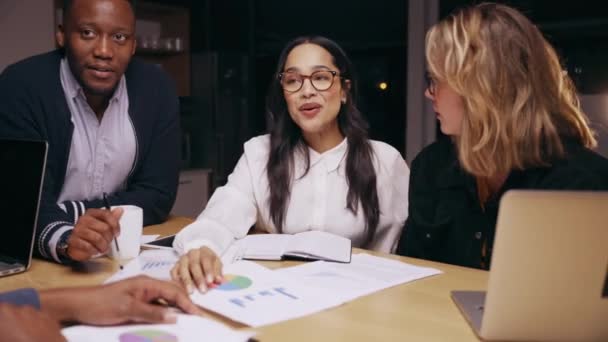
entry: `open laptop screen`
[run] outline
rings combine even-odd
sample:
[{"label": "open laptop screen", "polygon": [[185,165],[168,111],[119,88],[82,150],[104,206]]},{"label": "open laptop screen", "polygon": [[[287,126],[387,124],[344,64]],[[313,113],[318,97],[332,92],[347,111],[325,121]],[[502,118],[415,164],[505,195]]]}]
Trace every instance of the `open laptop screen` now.
[{"label": "open laptop screen", "polygon": [[4,258],[11,258],[27,266],[31,256],[42,183],[45,166],[47,147],[46,142],[36,141],[27,141],[0,139],[0,187],[1,191],[0,200],[0,205],[2,237],[0,241],[0,256]]}]

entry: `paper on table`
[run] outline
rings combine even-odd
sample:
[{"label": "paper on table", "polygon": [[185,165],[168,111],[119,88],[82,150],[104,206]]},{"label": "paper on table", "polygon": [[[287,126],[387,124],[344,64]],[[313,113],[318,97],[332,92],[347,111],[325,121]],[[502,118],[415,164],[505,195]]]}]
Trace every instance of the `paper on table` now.
[{"label": "paper on table", "polygon": [[199,305],[235,320],[251,326],[257,326],[274,323],[307,315],[341,304],[342,301],[318,288],[303,286],[264,267],[249,261],[239,261],[224,267],[224,283],[210,290],[205,295],[195,291],[191,296],[192,300]]},{"label": "paper on table", "polygon": [[442,273],[436,269],[411,265],[398,261],[366,254],[354,254],[350,264],[341,264],[319,261],[277,270],[275,272],[312,287],[320,288],[330,295],[340,298],[345,301],[351,300],[386,288]]},{"label": "paper on table", "polygon": [[62,334],[70,341],[104,342],[151,341],[173,341],[177,342],[200,341],[213,341],[242,342],[246,341],[256,333],[249,331],[235,331],[219,323],[201,317],[188,315],[178,315],[178,319],[176,324],[147,324],[127,325],[108,327],[87,326],[83,325],[66,328],[62,329]]},{"label": "paper on table", "polygon": [[[160,249],[143,250],[138,257],[133,259],[123,266],[123,269],[117,272],[107,279],[104,283],[109,283],[132,277],[139,275],[146,275],[157,279],[166,280],[171,280],[170,272],[172,268],[178,260],[180,258],[174,250]],[[224,265],[228,265],[240,259],[241,256],[237,247],[233,245],[222,255],[221,260]]]},{"label": "paper on table", "polygon": [[158,234],[154,234],[156,235],[142,235],[141,238],[141,243],[142,245],[153,241],[157,239],[160,235]]},{"label": "paper on table", "polygon": [[171,280],[170,271],[179,258],[173,250],[151,249],[153,250],[146,250],[141,252],[139,256],[133,259],[123,266],[123,269],[117,272],[105,281],[105,283],[109,283],[139,275],[147,275],[154,278],[164,280]]}]

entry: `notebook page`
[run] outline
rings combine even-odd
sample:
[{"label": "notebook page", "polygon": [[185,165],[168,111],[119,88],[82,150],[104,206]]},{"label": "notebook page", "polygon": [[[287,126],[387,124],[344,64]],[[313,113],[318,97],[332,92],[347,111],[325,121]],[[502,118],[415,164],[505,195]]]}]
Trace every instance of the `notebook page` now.
[{"label": "notebook page", "polygon": [[287,246],[285,250],[286,255],[325,260],[331,261],[350,262],[351,252],[351,241],[341,236],[321,231],[309,231],[295,234]]},{"label": "notebook page", "polygon": [[246,237],[235,242],[238,247],[239,253],[243,259],[268,260],[280,260],[288,243],[292,236],[287,234],[255,234],[251,235],[247,235]]}]

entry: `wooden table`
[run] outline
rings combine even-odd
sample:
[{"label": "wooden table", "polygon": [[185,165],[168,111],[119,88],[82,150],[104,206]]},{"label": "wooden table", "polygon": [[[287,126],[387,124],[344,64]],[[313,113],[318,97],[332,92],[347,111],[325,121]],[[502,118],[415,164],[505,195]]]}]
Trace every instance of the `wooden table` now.
[{"label": "wooden table", "polygon": [[[488,272],[473,269],[380,253],[368,252],[369,253],[407,262],[411,264],[436,268],[442,270],[444,274],[393,287],[322,312],[297,319],[258,328],[256,338],[260,341],[367,341],[477,341],[476,337],[450,298],[450,290],[484,290],[487,286]],[[32,287],[40,289],[62,286],[92,285],[101,283],[118,270],[118,264],[106,258],[102,258],[85,263],[82,267],[75,269],[41,260],[34,260],[30,270],[24,273],[0,279],[0,292],[23,287]],[[191,219],[178,217],[174,217],[162,225],[151,226],[144,229],[144,234],[155,234],[168,235],[174,233],[189,223]],[[287,262],[261,262],[265,267],[276,268],[296,265],[300,262],[291,261]],[[237,329],[243,326],[213,314],[209,315]]]}]

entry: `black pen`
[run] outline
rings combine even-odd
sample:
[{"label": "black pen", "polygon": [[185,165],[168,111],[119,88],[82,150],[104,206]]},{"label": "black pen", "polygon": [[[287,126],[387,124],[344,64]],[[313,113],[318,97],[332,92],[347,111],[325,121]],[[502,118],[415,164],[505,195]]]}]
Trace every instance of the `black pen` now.
[{"label": "black pen", "polygon": [[[103,195],[103,199],[105,207],[107,210],[111,211],[111,207],[110,206],[107,197],[107,195],[104,191]],[[119,245],[118,245],[116,236],[114,236],[114,241],[117,252],[118,253],[120,253]],[[123,268],[122,264],[119,264],[121,271]]]}]

